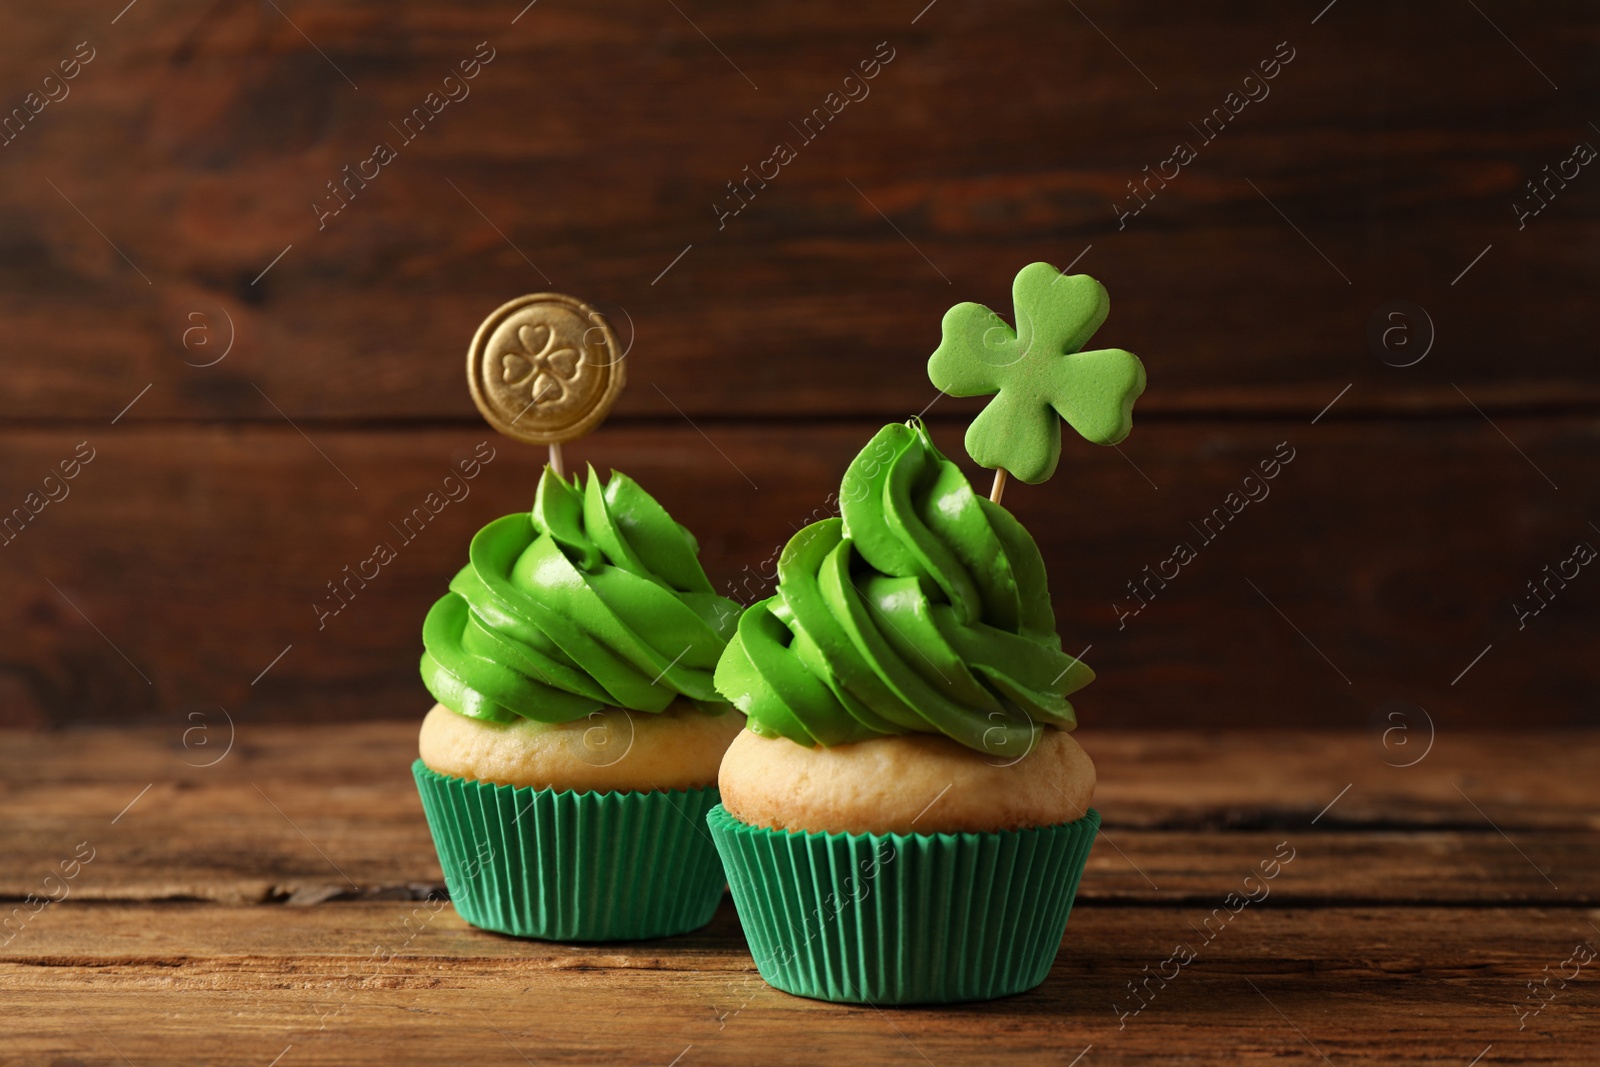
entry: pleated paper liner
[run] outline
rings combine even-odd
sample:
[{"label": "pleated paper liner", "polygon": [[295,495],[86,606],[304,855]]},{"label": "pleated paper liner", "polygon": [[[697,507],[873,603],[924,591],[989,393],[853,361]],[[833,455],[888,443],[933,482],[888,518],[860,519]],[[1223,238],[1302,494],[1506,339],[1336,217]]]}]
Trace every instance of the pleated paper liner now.
[{"label": "pleated paper liner", "polygon": [[1061,943],[1077,887],[1101,819],[1093,808],[1075,822],[1011,832],[940,834],[835,834],[776,831],[744,824],[718,803],[707,818],[725,867],[740,920],[762,978],[779,990],[816,999],[884,1005],[987,1000],[1029,990],[1044,982]]},{"label": "pleated paper liner", "polygon": [[451,898],[458,913],[474,926],[515,936],[564,941],[610,941],[655,938],[684,933],[708,924],[719,902],[725,879],[717,853],[705,830],[704,817],[720,798],[716,788],[641,792],[579,792],[501,785],[437,774],[417,760],[412,767]]}]

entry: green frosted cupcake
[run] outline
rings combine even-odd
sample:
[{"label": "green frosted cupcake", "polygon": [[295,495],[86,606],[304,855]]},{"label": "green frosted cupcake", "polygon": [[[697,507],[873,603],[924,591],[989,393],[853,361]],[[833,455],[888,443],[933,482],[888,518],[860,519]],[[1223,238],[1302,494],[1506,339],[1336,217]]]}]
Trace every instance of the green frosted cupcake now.
[{"label": "green frosted cupcake", "polygon": [[999,394],[966,433],[968,454],[997,475],[988,500],[934,446],[920,420],[884,427],[851,464],[840,487],[841,516],[808,526],[793,537],[779,559],[776,595],[747,609],[715,672],[716,688],[748,715],[748,728],[731,744],[718,777],[723,799],[708,818],[758,970],[775,988],[826,1000],[894,1004],[987,999],[1032,989],[1045,979],[1059,946],[1100,817],[1089,806],[1095,782],[1094,766],[1068,732],[1077,724],[1068,696],[1094,678],[1089,668],[1061,649],[1040,551],[1022,526],[999,502],[1008,471],[1028,484],[1048,480],[1058,464],[1061,419],[1090,441],[1111,445],[1126,436],[1146,376],[1138,358],[1120,349],[1081,351],[1109,312],[1100,283],[1035,262],[1013,280],[1017,330],[981,304],[963,303],[948,311],[928,371],[938,389],[956,396]]},{"label": "green frosted cupcake", "polygon": [[777,595],[749,607],[716,670],[717,687],[749,717],[721,765],[722,798],[709,821],[757,967],[767,982],[788,992],[827,1000],[892,1004],[986,999],[1030,989],[1043,981],[1055,956],[1099,818],[1088,806],[1095,779],[1093,765],[1067,731],[1076,723],[1067,695],[1092,680],[1092,671],[1060,648],[1038,548],[1009,512],[974,493],[963,474],[936,450],[921,423],[886,426],[850,465],[840,492],[843,516],[806,527],[779,557]]},{"label": "green frosted cupcake", "polygon": [[718,799],[717,764],[743,720],[713,688],[713,670],[737,620],[739,606],[715,594],[698,561],[696,541],[651,496],[625,475],[564,478],[546,468],[532,510],[495,519],[473,538],[467,563],[423,622],[422,679],[438,702],[423,723],[414,773],[454,905],[475,926],[518,936],[565,940],[613,940],[661,937],[693,930],[711,920],[725,879],[702,820]]}]

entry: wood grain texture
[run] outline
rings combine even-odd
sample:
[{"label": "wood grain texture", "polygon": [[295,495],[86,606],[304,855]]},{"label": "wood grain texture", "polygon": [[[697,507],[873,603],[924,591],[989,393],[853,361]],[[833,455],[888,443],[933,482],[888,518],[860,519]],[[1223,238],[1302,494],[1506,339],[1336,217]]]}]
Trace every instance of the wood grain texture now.
[{"label": "wood grain texture", "polygon": [[[1373,738],[1353,734],[1243,731],[1085,733],[1099,763],[1106,824],[1053,970],[1040,989],[998,1002],[923,1010],[829,1005],[778,994],[759,980],[728,900],[707,928],[676,939],[594,946],[517,941],[468,928],[442,899],[423,899],[437,873],[404,764],[412,732],[396,723],[321,728],[252,726],[214,767],[183,766],[204,747],[155,730],[0,734],[0,853],[33,867],[38,841],[92,836],[99,848],[64,901],[46,908],[0,946],[0,995],[11,1010],[0,1063],[60,1063],[385,1064],[405,1062],[717,1064],[762,1063],[1261,1063],[1464,1064],[1473,1061],[1587,1065],[1600,1032],[1590,968],[1563,967],[1578,946],[1596,944],[1593,870],[1592,832],[1573,832],[1593,818],[1591,781],[1600,746],[1595,734],[1446,732],[1414,767],[1373,769]],[[185,854],[210,857],[209,885],[265,877],[287,886],[324,858],[287,828],[286,813],[359,879],[408,871],[389,899],[146,899],[149,876],[161,866],[182,873]],[[1207,939],[1203,923],[1229,887],[1218,873],[1232,862],[1237,881],[1282,838],[1297,849],[1266,895]],[[1563,888],[1549,899],[1503,895],[1490,845],[1544,859],[1565,848],[1550,872]],[[1442,790],[1472,792],[1516,845],[1492,829],[1442,831]],[[1140,859],[1169,895],[1120,896],[1119,850]],[[1138,1013],[1129,986],[1159,968],[1181,943],[1197,955],[1173,979],[1146,984]],[[1562,972],[1534,1016],[1527,986]],[[1371,887],[1409,883],[1411,896],[1378,900]],[[149,777],[160,780],[116,821],[109,819]],[[1354,779],[1324,815],[1328,784]],[[8,863],[0,896],[18,902]],[[249,782],[283,802],[275,812]],[[1235,821],[1245,811],[1273,833]]]},{"label": "wood grain texture", "polygon": [[[1565,738],[1557,774],[1549,773],[1553,742],[1446,732],[1414,767],[1396,767],[1417,753],[1379,735],[1231,732],[1136,734],[1082,729],[1080,738],[1097,762],[1105,834],[1079,898],[1085,903],[1216,904],[1283,841],[1297,854],[1271,892],[1273,900],[1300,902],[1600,904],[1600,855],[1593,847],[1592,783],[1600,748],[1593,733]],[[0,873],[0,897],[21,898],[84,840],[95,856],[72,886],[72,899],[309,904],[331,899],[418,898],[443,887],[409,769],[415,753],[415,722],[326,727],[238,724],[230,750],[227,720],[213,714],[164,731],[65,734],[9,733],[0,852],[16,860]],[[1425,744],[1417,723],[1411,745]]]},{"label": "wood grain texture", "polygon": [[[1508,712],[1552,726],[1592,723],[1600,581],[1584,570],[1520,629],[1512,604],[1581,540],[1595,541],[1600,489],[1586,474],[1600,461],[1600,427],[1585,417],[1496,420],[1515,448],[1478,416],[1413,424],[1204,422],[1149,426],[1118,449],[1072,448],[1051,484],[1013,487],[1005,502],[1036,536],[1048,566],[1062,641],[1101,674],[1076,703],[1085,725],[1370,725],[1386,718],[1394,700],[1419,706],[1440,725],[1503,725]],[[308,437],[280,426],[58,428],[7,432],[0,484],[31,486],[84,439],[98,451],[63,501],[50,504],[0,552],[9,597],[0,608],[0,722],[22,725],[183,721],[190,712],[225,708],[239,720],[418,716],[429,702],[416,673],[421,617],[465,559],[470,535],[492,517],[530,506],[538,456],[503,442],[461,502],[449,504],[408,542],[398,528],[489,431],[314,429]],[[569,450],[570,462],[627,470],[697,534],[713,585],[745,603],[769,594],[774,555],[799,526],[828,514],[843,471],[877,423],[692,425],[679,421],[610,429]],[[1296,457],[1265,485],[1271,493],[1203,540],[1199,526],[1285,441]],[[339,606],[327,587],[370,556],[377,541],[391,542],[399,556],[320,626],[316,605]],[[1197,554],[1164,589],[1144,569],[1163,567],[1181,541]],[[960,422],[935,422],[933,435],[947,454],[963,459]]]},{"label": "wood grain texture", "polygon": [[[474,325],[507,296],[548,287],[575,292],[608,310],[629,347],[631,385],[608,428],[577,452],[636,474],[699,534],[714,581],[751,598],[791,529],[821,513],[844,465],[878,423],[929,410],[951,455],[979,402],[936,398],[924,372],[944,308],[968,298],[1005,310],[1015,269],[1040,258],[1100,276],[1117,301],[1102,338],[1142,354],[1152,382],[1121,454],[1077,447],[1047,489],[1007,498],[1046,548],[1065,638],[1103,673],[1083,708],[1116,724],[1367,724],[1400,699],[1454,724],[1491,725],[1528,702],[1544,725],[1591,723],[1600,677],[1586,655],[1600,629],[1586,577],[1523,628],[1513,602],[1592,531],[1599,385],[1591,341],[1600,211],[1589,172],[1544,190],[1548,206],[1519,222],[1529,182],[1599,135],[1572,103],[1600,90],[1600,23],[1576,0],[1511,13],[1435,0],[1392,11],[1348,0],[1320,15],[1251,3],[1065,8],[1035,0],[930,8],[571,5],[425,4],[210,5],[144,0],[116,18],[78,4],[52,6],[0,41],[11,107],[86,41],[95,58],[0,151],[0,303],[7,388],[0,392],[0,509],[18,508],[80,439],[104,449],[95,467],[0,554],[9,597],[0,607],[0,723],[47,726],[165,719],[220,705],[249,718],[412,715],[417,622],[485,516],[526,503],[503,464],[443,515],[325,631],[311,606],[483,436],[460,377]],[[1281,439],[1306,456],[1126,628],[1127,585],[1163,559]],[[712,204],[874,53],[892,60],[744,208],[720,222]],[[1266,58],[1295,57],[1131,219],[1128,183],[1162,160]],[[1373,313],[1398,298],[1424,307],[1437,340],[1415,367],[1390,367],[1371,348]],[[410,141],[394,127],[483,43],[495,58]],[[320,223],[313,204],[383,138],[398,157]]]},{"label": "wood grain texture", "polygon": [[1595,936],[1579,910],[1482,910],[1467,924],[1451,909],[1269,909],[1245,915],[1121,1028],[1115,1007],[1132,1003],[1125,986],[1191,934],[1192,915],[1176,909],[1095,908],[1075,910],[1056,967],[1039,990],[990,1004],[891,1010],[824,1004],[784,995],[760,983],[727,901],[712,927],[673,941],[600,948],[514,942],[467,928],[448,907],[434,916],[393,904],[347,904],[295,911],[194,906],[62,909],[39,922],[26,951],[0,950],[0,986],[15,1009],[6,1051],[21,1062],[67,1052],[84,1063],[117,1062],[113,1045],[134,1062],[264,1064],[289,1047],[284,1063],[367,1064],[439,1062],[466,1055],[484,1063],[751,1063],[1065,1063],[1092,1044],[1087,1062],[1130,1064],[1321,1062],[1313,1046],[1337,1064],[1465,1064],[1491,1044],[1498,1061],[1582,1065],[1600,1034],[1585,973],[1519,1031],[1516,1011],[1527,982]]},{"label": "wood grain texture", "polygon": [[[1593,131],[1571,102],[1600,89],[1600,28],[1578,0],[1485,14],[1442,0],[1389,10],[1350,1],[1321,18],[1264,4],[1138,4],[1078,11],[1033,0],[915,12],[837,3],[762,11],[737,5],[535,7],[513,25],[506,5],[339,4],[284,8],[145,0],[112,26],[85,5],[57,5],[0,44],[10,107],[87,36],[98,56],[1,154],[0,312],[12,330],[0,416],[33,420],[116,412],[142,387],[157,384],[128,419],[275,418],[252,383],[297,419],[470,418],[458,363],[474,325],[506,297],[545,287],[573,291],[610,310],[636,339],[634,383],[617,415],[884,415],[917,410],[933,395],[921,371],[945,307],[968,298],[1005,308],[1011,274],[1034,258],[1078,265],[1105,280],[1117,303],[1107,333],[1151,365],[1144,412],[1314,412],[1350,380],[1361,384],[1340,413],[1468,409],[1451,382],[1489,409],[1594,408],[1600,393],[1589,354],[1600,200],[1586,170],[1521,227],[1513,204]],[[1378,363],[1365,340],[1371,314],[1398,297],[1426,307],[1441,338],[1435,356],[1404,372]],[[485,40],[497,56],[410,144],[393,127]],[[794,128],[882,41],[895,58],[809,143]],[[1282,41],[1295,57],[1210,143],[1194,130]],[[399,156],[320,229],[313,202],[383,139]],[[714,206],[783,140],[799,155],[720,227]],[[1184,140],[1199,156],[1123,226],[1114,208]],[[212,359],[229,333],[238,339],[228,360],[204,371],[183,365]],[[185,349],[184,331],[209,322],[211,347]],[[1451,283],[1487,245],[1494,247],[1458,285]]]},{"label": "wood grain texture", "polygon": [[[97,451],[61,499],[0,543],[0,728],[0,804],[0,912],[10,916],[82,842],[95,850],[67,897],[0,943],[1,1064],[744,1064],[1593,1064],[1600,1028],[1590,968],[1526,1020],[1529,990],[1600,933],[1596,734],[1531,729],[1595,725],[1600,579],[1583,570],[1518,623],[1528,584],[1600,534],[1600,383],[1591,342],[1600,245],[1600,180],[1589,166],[1519,222],[1533,180],[1600,135],[1581,103],[1600,91],[1600,23],[1587,3],[1104,4],[625,3],[141,3],[41,5],[0,32],[0,119],[85,42],[95,51],[64,97],[0,136],[0,518],[86,440]],[[1101,339],[1142,354],[1152,383],[1122,452],[1070,448],[1055,482],[1005,497],[1042,545],[1064,641],[1101,674],[1077,702],[1106,817],[1060,957],[1040,990],[992,1004],[890,1012],[796,1000],[760,983],[728,902],[707,929],[670,941],[600,947],[523,943],[469,929],[440,898],[440,873],[407,771],[426,698],[416,674],[419,622],[486,519],[528,505],[539,457],[510,445],[415,537],[392,531],[484,437],[460,377],[472,328],[506,297],[547,288],[577,293],[608,311],[629,347],[631,385],[609,426],[569,456],[629,471],[696,533],[713,583],[744,601],[770,592],[770,559],[796,528],[827,513],[842,469],[879,424],[926,410],[951,456],[978,403],[936,398],[923,370],[946,306],[970,298],[1006,312],[1012,273],[1038,258],[1096,275],[1116,299]],[[1279,841],[1297,849],[1282,878],[1134,1017],[1129,987],[1170,954]],[[1400,298],[1422,306],[1437,340],[1415,367],[1387,366],[1371,342],[1377,311]],[[413,141],[393,128],[482,41],[495,58]],[[1212,142],[1194,129],[1281,41],[1296,57]],[[1194,529],[1283,441],[1297,458],[1214,539]],[[895,57],[814,141],[793,128],[882,43]],[[319,629],[314,604],[382,539],[400,554]],[[313,204],[383,139],[398,156],[320,226]],[[1181,139],[1199,155],[1124,224],[1116,210]],[[798,157],[721,223],[716,205],[782,140]],[[1180,541],[1199,550],[1142,608],[1128,588]]]}]

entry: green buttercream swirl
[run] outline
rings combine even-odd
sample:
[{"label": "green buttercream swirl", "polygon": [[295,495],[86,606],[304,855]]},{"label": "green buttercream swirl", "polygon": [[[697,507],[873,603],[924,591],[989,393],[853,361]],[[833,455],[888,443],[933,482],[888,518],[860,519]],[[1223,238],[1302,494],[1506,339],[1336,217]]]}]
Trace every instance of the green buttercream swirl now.
[{"label": "green buttercream swirl", "polygon": [[468,561],[429,612],[423,626],[422,677],[430,692],[444,706],[470,717],[506,723],[520,717],[547,722],[573,721],[605,706],[660,713],[681,695],[709,714],[729,708],[713,686],[713,669],[735,627],[739,605],[715,594],[698,560],[696,539],[630,477],[614,472],[606,484],[589,467],[587,481],[576,475],[570,483],[546,467],[531,512],[507,515],[488,524],[472,538]]},{"label": "green buttercream swirl", "polygon": [[884,426],[846,471],[840,491],[842,515],[807,526],[792,538],[779,558],[776,594],[747,608],[715,671],[717,689],[748,715],[748,728],[764,736],[782,736],[805,745],[837,745],[889,734],[941,733],[975,750],[1003,757],[1020,757],[1032,749],[1044,725],[1070,729],[1076,722],[1067,695],[1092,681],[1093,671],[1060,648],[1041,555],[1031,536],[1007,510],[975,493],[960,469],[937,451],[920,422]]}]

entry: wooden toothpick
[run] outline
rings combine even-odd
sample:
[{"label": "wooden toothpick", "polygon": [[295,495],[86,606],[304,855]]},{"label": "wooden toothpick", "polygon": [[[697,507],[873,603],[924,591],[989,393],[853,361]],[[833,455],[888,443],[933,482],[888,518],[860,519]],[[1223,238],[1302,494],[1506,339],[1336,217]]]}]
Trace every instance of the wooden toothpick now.
[{"label": "wooden toothpick", "polygon": [[557,476],[564,479],[565,475],[562,448],[561,442],[552,442],[549,446],[549,465]]},{"label": "wooden toothpick", "polygon": [[1007,470],[1002,467],[996,469],[989,500],[997,504],[1001,502],[1007,479]]}]

